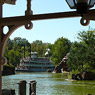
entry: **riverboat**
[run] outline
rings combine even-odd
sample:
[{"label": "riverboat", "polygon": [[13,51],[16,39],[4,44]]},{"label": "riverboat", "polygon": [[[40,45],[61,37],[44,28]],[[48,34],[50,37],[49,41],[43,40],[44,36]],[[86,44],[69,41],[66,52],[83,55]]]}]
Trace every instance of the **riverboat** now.
[{"label": "riverboat", "polygon": [[21,59],[20,61],[20,65],[16,67],[16,71],[22,71],[35,72],[42,72],[51,71],[52,72],[53,71],[55,67],[52,63],[49,57],[38,57],[38,56],[37,52],[32,52],[31,55],[31,57],[26,57]]}]

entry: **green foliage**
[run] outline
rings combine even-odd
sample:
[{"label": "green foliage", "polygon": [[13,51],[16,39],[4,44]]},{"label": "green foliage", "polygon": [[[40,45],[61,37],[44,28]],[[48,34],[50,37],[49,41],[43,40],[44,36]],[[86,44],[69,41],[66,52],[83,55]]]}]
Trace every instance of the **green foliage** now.
[{"label": "green foliage", "polygon": [[15,67],[13,65],[9,65],[7,64],[3,66],[3,70],[2,75],[8,75],[15,74]]},{"label": "green foliage", "polygon": [[78,69],[79,71],[83,71],[83,64],[85,64],[86,60],[85,61],[86,57],[85,59],[86,56],[84,55],[86,52],[86,48],[82,43],[74,42],[71,47],[70,50],[70,54],[67,62],[69,71],[71,71],[73,69],[74,70]]},{"label": "green foliage", "polygon": [[[34,43],[31,43],[32,52],[36,52],[35,51],[37,52],[39,57],[45,56],[45,52],[48,50],[46,49],[51,47],[48,47],[52,44],[46,43],[41,42],[43,41],[37,40],[35,41],[32,42]],[[47,56],[50,57],[50,55]]]},{"label": "green foliage", "polygon": [[[21,37],[17,37],[15,38],[13,39],[15,40],[8,39],[7,45],[6,45],[5,49],[4,56],[7,57],[8,61],[8,64],[16,66],[19,65],[20,61],[20,60],[23,56],[24,48],[23,49],[24,45],[26,45],[26,48],[25,49],[28,51],[29,51],[30,48],[29,47],[30,43],[25,39],[19,38]],[[26,55],[29,56],[29,52],[27,52],[26,51]]]},{"label": "green foliage", "polygon": [[[71,43],[68,39],[62,37],[57,39],[54,44],[46,43],[41,42],[43,41],[38,40],[34,41],[30,44],[26,39],[23,39],[19,37],[14,38],[14,40],[8,39],[8,40],[5,50],[4,54],[7,58],[8,60],[8,64],[11,65],[15,66],[19,65],[20,61],[20,59],[24,57],[24,45],[25,47],[25,56],[29,56],[30,54],[30,48],[32,52],[38,52],[38,56],[41,57],[45,56],[47,57],[51,57],[51,59],[53,63],[53,64],[57,65],[66,55],[66,54],[70,52],[70,54],[68,58],[67,64],[68,68],[68,71],[76,72],[77,71],[83,72],[84,71],[93,71],[94,73],[95,69],[94,71],[95,63],[95,31],[93,30],[89,30],[87,31],[83,31],[78,33],[78,38],[80,42],[75,42]],[[31,49],[30,47],[31,45]]]},{"label": "green foliage", "polygon": [[80,42],[74,42],[71,47],[70,50],[70,54],[67,62],[68,66],[68,70],[70,70],[68,71],[77,70],[81,72],[86,71],[93,71],[95,66],[95,31],[93,30],[89,30],[87,31],[83,31],[79,33],[78,34],[78,40],[79,38]]},{"label": "green foliage", "polygon": [[4,66],[9,67],[14,67],[11,63],[10,65],[8,64],[4,64]]},{"label": "green foliage", "polygon": [[55,65],[59,63],[64,57],[65,55],[66,57],[66,55],[69,51],[71,44],[71,42],[67,39],[62,37],[60,38],[56,41],[55,42],[52,49],[52,58],[51,58],[53,62]]},{"label": "green foliage", "polygon": [[10,50],[8,54],[9,56],[9,64],[11,64],[15,66],[17,66],[19,64],[20,60],[20,55],[18,51],[14,51],[13,49],[11,50]]},{"label": "green foliage", "polygon": [[[43,41],[37,40],[30,44],[26,39],[18,37],[14,38],[13,40],[9,39],[8,40],[7,44],[5,48],[4,56],[7,57],[8,61],[8,64],[11,65],[15,66],[19,65],[20,61],[20,59],[24,57],[24,48],[25,50],[25,55],[26,57],[30,56],[30,51],[37,52],[38,52],[38,56],[40,57],[45,56],[46,49],[48,48],[52,48],[51,45],[52,44],[46,43],[41,42]],[[50,50],[47,56],[48,57],[52,56],[51,55],[51,51]],[[31,45],[31,49],[30,47]]]},{"label": "green foliage", "polygon": [[52,55],[52,47],[53,45],[49,43],[47,43],[43,52],[43,55],[45,55],[45,57],[51,57]]},{"label": "green foliage", "polygon": [[70,73],[68,77],[70,79],[71,79],[73,74],[78,75],[76,74],[80,74],[79,73],[78,69],[70,71]]},{"label": "green foliage", "polygon": [[78,69],[74,70],[73,69],[70,73],[71,75],[74,74],[75,74],[75,75],[79,73]]}]

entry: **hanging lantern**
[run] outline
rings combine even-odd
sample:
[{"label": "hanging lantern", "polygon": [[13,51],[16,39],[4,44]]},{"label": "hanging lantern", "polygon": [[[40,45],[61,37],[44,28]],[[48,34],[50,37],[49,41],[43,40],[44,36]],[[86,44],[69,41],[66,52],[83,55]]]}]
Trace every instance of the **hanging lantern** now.
[{"label": "hanging lantern", "polygon": [[82,14],[80,15],[85,14],[86,14],[89,9],[94,6],[95,2],[95,0],[66,0],[67,3],[71,9],[76,9],[78,14]]}]

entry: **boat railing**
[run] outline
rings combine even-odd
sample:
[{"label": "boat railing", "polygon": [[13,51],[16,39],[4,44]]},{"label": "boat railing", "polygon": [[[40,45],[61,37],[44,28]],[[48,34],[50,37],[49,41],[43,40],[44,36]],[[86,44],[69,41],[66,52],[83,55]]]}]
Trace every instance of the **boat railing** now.
[{"label": "boat railing", "polygon": [[54,67],[54,65],[52,64],[35,64],[31,63],[33,64],[22,63],[22,66],[28,66],[41,67]]}]

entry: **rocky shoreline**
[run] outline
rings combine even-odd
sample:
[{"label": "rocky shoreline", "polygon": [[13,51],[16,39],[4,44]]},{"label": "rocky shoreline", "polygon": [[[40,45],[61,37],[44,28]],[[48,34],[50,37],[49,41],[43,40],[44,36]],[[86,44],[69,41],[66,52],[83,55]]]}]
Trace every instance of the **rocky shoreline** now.
[{"label": "rocky shoreline", "polygon": [[81,74],[72,74],[72,78],[70,79],[79,80],[95,80],[95,73],[93,72],[84,72]]},{"label": "rocky shoreline", "polygon": [[12,75],[15,74],[15,67],[8,65],[4,65],[3,68],[2,75],[4,76],[8,75]]}]

